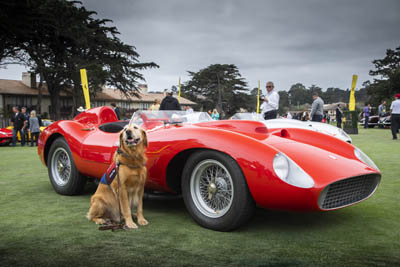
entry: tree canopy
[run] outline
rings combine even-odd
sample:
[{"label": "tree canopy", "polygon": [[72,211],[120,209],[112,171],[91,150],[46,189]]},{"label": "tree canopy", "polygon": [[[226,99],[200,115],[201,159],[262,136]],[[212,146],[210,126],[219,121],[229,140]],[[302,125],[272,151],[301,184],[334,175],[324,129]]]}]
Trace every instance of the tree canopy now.
[{"label": "tree canopy", "polygon": [[394,94],[400,92],[400,46],[395,49],[387,49],[386,55],[383,59],[379,59],[372,61],[373,65],[375,66],[375,70],[370,70],[369,74],[374,77],[376,77],[372,82],[368,81],[363,84],[367,90],[370,102],[374,104],[379,104],[380,101],[384,100],[388,100],[392,99]]},{"label": "tree canopy", "polygon": [[186,97],[199,103],[205,110],[217,108],[220,114],[232,115],[237,112],[240,108],[246,108],[252,105],[252,98],[247,87],[247,83],[240,73],[237,67],[233,64],[213,64],[197,72],[188,71],[189,75],[192,78],[183,85],[182,91]]},{"label": "tree canopy", "polygon": [[[82,101],[80,85],[80,78],[79,69],[87,68],[91,94],[95,94],[104,85],[113,87],[128,95],[138,95],[138,82],[145,79],[138,71],[148,68],[158,67],[154,62],[142,63],[138,61],[139,56],[134,46],[123,43],[118,37],[119,33],[116,27],[108,25],[113,21],[102,19],[97,19],[95,11],[88,11],[79,1],[51,0],[17,0],[13,1],[1,1],[0,6],[0,36],[2,41],[0,45],[0,62],[11,61],[26,65],[34,72],[39,74],[46,84],[50,94],[52,107],[59,107],[59,95],[62,90],[70,90],[74,98],[75,108]],[[59,118],[60,112],[59,108],[54,108],[52,114],[55,119]]]}]

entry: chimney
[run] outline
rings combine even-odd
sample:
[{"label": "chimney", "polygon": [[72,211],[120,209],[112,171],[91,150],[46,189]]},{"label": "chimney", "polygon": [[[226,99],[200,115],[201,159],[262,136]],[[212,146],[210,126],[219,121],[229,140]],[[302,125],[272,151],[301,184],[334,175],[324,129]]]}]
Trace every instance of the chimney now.
[{"label": "chimney", "polygon": [[25,72],[23,72],[22,75],[22,83],[27,86],[32,88],[36,88],[36,77],[35,73]]},{"label": "chimney", "polygon": [[140,93],[145,94],[149,93],[148,92],[148,88],[147,84],[139,84],[139,87]]}]

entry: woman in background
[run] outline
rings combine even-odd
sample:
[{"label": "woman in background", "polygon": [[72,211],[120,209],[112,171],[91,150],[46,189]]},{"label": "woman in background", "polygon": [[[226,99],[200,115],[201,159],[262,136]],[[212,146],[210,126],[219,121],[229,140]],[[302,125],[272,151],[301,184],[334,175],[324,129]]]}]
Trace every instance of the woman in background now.
[{"label": "woman in background", "polygon": [[219,114],[217,110],[218,109],[214,109],[211,115],[211,118],[214,120],[219,120],[220,115]]},{"label": "woman in background", "polygon": [[159,99],[155,99],[154,103],[149,107],[149,110],[152,111],[158,111],[160,107],[161,101]]},{"label": "woman in background", "polygon": [[34,110],[32,110],[30,114],[29,123],[29,129],[31,136],[31,146],[33,146],[34,138],[37,146],[38,144],[38,140],[40,132],[39,120],[38,119],[36,115],[36,111]]}]

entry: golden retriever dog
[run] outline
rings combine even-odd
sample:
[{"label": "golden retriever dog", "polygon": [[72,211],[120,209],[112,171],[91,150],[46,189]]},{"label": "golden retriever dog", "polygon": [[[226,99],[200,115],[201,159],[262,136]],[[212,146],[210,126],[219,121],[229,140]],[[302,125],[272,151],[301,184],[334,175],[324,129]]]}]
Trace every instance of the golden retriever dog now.
[{"label": "golden retriever dog", "polygon": [[[132,210],[136,205],[137,209],[137,221],[140,226],[149,224],[143,215],[143,199],[144,187],[147,176],[146,161],[145,150],[147,146],[147,136],[144,130],[133,124],[128,124],[120,133],[119,140],[120,142],[119,147],[114,156],[114,163],[119,164],[118,172],[110,184],[104,183],[104,176],[95,193],[91,198],[91,203],[89,211],[87,215],[88,219],[98,224],[104,224],[110,221],[116,222],[120,222],[120,212],[127,228],[135,228],[139,227],[134,222],[132,218]],[[120,210],[118,203],[118,194],[120,202]],[[117,174],[119,176],[119,186]]]}]

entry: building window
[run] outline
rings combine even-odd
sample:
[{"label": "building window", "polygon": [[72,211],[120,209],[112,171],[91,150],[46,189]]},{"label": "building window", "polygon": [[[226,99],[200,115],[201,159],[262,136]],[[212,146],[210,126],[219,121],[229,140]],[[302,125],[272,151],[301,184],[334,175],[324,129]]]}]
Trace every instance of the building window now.
[{"label": "building window", "polygon": [[146,110],[150,107],[150,103],[140,103],[139,108],[141,110]]}]

